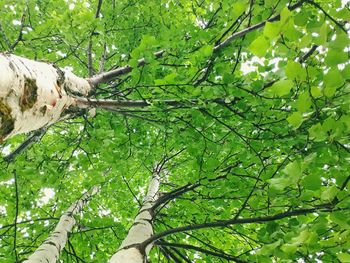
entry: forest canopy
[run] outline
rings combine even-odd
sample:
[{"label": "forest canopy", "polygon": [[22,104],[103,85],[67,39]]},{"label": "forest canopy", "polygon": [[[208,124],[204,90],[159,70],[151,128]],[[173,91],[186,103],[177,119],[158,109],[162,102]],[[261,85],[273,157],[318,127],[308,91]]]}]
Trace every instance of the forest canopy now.
[{"label": "forest canopy", "polygon": [[349,1],[331,0],[228,0],[218,1],[196,0],[54,0],[0,0],[0,262],[7,262],[236,262],[350,262],[350,141],[350,6]]}]

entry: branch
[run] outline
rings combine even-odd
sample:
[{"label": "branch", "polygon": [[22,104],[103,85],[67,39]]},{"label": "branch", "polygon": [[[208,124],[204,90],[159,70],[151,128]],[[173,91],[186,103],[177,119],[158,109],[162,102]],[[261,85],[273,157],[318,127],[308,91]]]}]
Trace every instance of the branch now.
[{"label": "branch", "polygon": [[93,46],[92,40],[92,36],[91,34],[88,44],[87,51],[88,65],[87,63],[88,68],[89,76],[92,76],[94,73],[93,63],[92,56],[92,44]]},{"label": "branch", "polygon": [[219,253],[205,249],[195,246],[187,244],[171,243],[170,243],[163,241],[158,241],[154,244],[162,246],[169,247],[181,248],[193,250],[204,253],[205,254],[214,256],[229,260],[231,260],[235,262],[241,262],[241,263],[245,262],[235,257],[222,252],[223,253]]},{"label": "branch", "polygon": [[[226,175],[219,175],[218,177],[212,178],[203,177],[198,180],[197,181],[197,182],[192,184],[190,183],[187,184],[177,188],[167,193],[166,193],[157,200],[152,208],[153,210],[157,209],[160,205],[163,205],[176,198],[203,185],[201,182],[203,180],[208,180],[209,183],[217,181],[217,180],[226,179]],[[237,166],[238,166],[239,162],[235,163],[237,164],[231,166],[230,169],[232,169]],[[225,173],[226,170],[221,171]]]},{"label": "branch", "polygon": [[[98,86],[96,85],[107,83],[115,79],[119,76],[129,73],[133,70],[133,66],[128,65],[106,72],[105,72],[87,79],[92,86]],[[243,36],[253,31],[261,28],[265,26],[266,22],[271,22],[276,21],[280,19],[280,14],[279,14],[265,21],[259,23],[255,25],[249,27],[241,31],[234,33],[220,44],[216,45],[213,49],[214,54],[228,45],[234,40]],[[302,0],[291,6],[288,6],[289,10],[294,10],[302,5],[302,4],[308,0]],[[137,67],[143,67],[146,63],[145,59],[143,58],[139,60],[138,59],[138,63]],[[157,58],[162,57],[165,51],[161,50],[153,54]]]},{"label": "branch", "polygon": [[166,258],[170,258],[174,260],[175,263],[182,263],[181,260],[176,257],[168,248],[164,247],[160,247],[162,251]]},{"label": "branch", "polygon": [[348,175],[346,179],[344,181],[340,189],[343,190],[345,189],[350,180],[350,175]]},{"label": "branch", "polygon": [[165,203],[176,198],[177,197],[198,187],[201,184],[198,182],[194,184],[187,184],[172,191],[167,193],[161,197],[157,200],[152,208],[153,209],[155,209],[159,207],[160,205]]},{"label": "branch", "polygon": [[313,45],[307,53],[306,53],[300,58],[299,63],[303,63],[304,62],[315,52],[318,47],[317,45]]},{"label": "branch", "polygon": [[[220,44],[216,45],[213,50],[215,52],[217,52],[228,45],[234,40],[243,36],[251,32],[261,28],[265,26],[266,22],[272,22],[276,21],[280,19],[280,14],[277,15],[267,20],[246,28],[245,29],[235,33],[230,36]],[[307,1],[308,0],[302,0],[293,5],[288,7],[289,10],[294,10],[301,6],[302,6],[303,3]]]},{"label": "branch", "polygon": [[96,11],[95,18],[98,18],[99,16],[99,14],[101,10],[103,0],[98,0],[97,10]]},{"label": "branch", "polygon": [[341,23],[336,20],[331,16],[317,3],[311,0],[307,0],[307,4],[308,3],[312,5],[318,9],[327,17],[333,22],[343,31],[347,34],[349,33],[347,31]]},{"label": "branch", "polygon": [[143,100],[100,100],[83,98],[79,97],[75,97],[76,103],[75,105],[79,108],[97,108],[106,110],[113,111],[120,109],[120,108],[147,107],[151,106],[155,104],[164,104],[167,106],[172,106],[176,107],[189,105],[188,106],[198,105],[200,103],[211,103],[213,102],[219,104],[230,104],[234,103],[240,99],[237,98],[227,103],[225,100],[220,98],[204,100],[192,99],[187,101],[169,100],[155,100],[151,101]]},{"label": "branch", "polygon": [[43,128],[34,132],[29,136],[26,139],[22,144],[17,147],[14,151],[3,158],[4,160],[5,161],[9,163],[13,161],[14,161],[15,158],[36,142],[41,140],[41,138],[45,135],[47,128]]},{"label": "branch", "polygon": [[0,229],[1,230],[7,228],[11,228],[15,226],[16,225],[22,224],[26,224],[28,223],[33,224],[35,222],[40,221],[55,220],[59,220],[59,218],[55,217],[48,217],[44,218],[31,219],[20,221],[15,224],[16,223],[13,223],[1,226]]},{"label": "branch", "polygon": [[[100,84],[107,83],[117,78],[118,76],[126,74],[132,71],[133,69],[130,65],[126,65],[126,66],[121,67],[110,71],[99,74],[88,79],[89,83],[93,86],[96,86]],[[143,66],[147,63],[143,57],[142,59],[138,60],[138,68]],[[155,58],[160,58],[164,54],[164,50],[162,50],[155,53],[154,54]]]},{"label": "branch", "polygon": [[188,263],[192,263],[192,261],[186,256],[188,255],[185,255],[179,251],[179,250],[174,247],[171,247],[172,251],[174,251],[175,255],[176,254],[186,262]]},{"label": "branch", "polygon": [[124,176],[122,176],[123,181],[124,181],[127,186],[127,187],[134,198],[137,202],[140,208],[142,205],[141,201],[140,201],[132,190],[128,182]]},{"label": "branch", "polygon": [[18,261],[17,246],[17,225],[19,210],[19,198],[18,187],[18,183],[16,171],[15,169],[13,172],[14,177],[15,189],[15,211],[14,228],[14,242],[13,240],[14,248],[14,252],[16,260],[16,262]]},{"label": "branch", "polygon": [[140,246],[144,248],[149,244],[159,239],[172,234],[194,230],[209,228],[224,227],[231,226],[229,225],[245,224],[260,223],[278,220],[288,217],[296,216],[300,215],[304,215],[316,212],[323,208],[326,211],[332,211],[330,204],[326,204],[316,207],[308,209],[301,209],[280,213],[274,215],[262,217],[248,218],[233,219],[216,221],[212,222],[205,223],[185,226],[166,230],[166,231],[156,234],[151,237],[143,242]]},{"label": "branch", "polygon": [[12,47],[11,46],[10,42],[3,28],[1,22],[0,24],[0,32],[8,48]]},{"label": "branch", "polygon": [[19,42],[23,40],[23,32],[24,26],[26,15],[26,8],[23,12],[23,14],[21,20],[21,24],[19,33],[17,38],[15,42],[10,46],[10,50],[12,51],[18,44]]}]

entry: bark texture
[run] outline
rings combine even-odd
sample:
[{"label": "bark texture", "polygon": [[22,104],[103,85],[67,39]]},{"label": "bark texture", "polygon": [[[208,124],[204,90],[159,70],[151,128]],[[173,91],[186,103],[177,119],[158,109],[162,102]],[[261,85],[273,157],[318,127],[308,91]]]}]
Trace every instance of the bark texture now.
[{"label": "bark texture", "polygon": [[71,231],[75,224],[74,214],[75,215],[81,212],[85,204],[89,201],[91,197],[99,191],[99,187],[94,186],[91,190],[87,192],[78,200],[72,204],[69,208],[61,217],[57,225],[54,230],[51,234],[43,243],[28,259],[23,262],[26,263],[53,263],[57,261],[59,257],[60,252],[64,247],[68,239],[68,235]]},{"label": "bark texture", "polygon": [[36,130],[58,121],[66,109],[75,104],[75,99],[71,94],[86,96],[91,91],[92,87],[86,79],[78,77],[72,73],[61,69],[52,64],[41,62],[31,60],[13,55],[0,53],[0,142],[16,134],[25,133]]},{"label": "bark texture", "polygon": [[133,225],[130,229],[127,236],[123,241],[120,247],[116,253],[112,257],[109,262],[112,263],[143,263],[147,262],[147,256],[151,249],[153,245],[151,242],[145,249],[141,245],[142,243],[153,235],[153,208],[155,204],[159,197],[160,175],[159,176],[160,171],[156,170],[153,174],[151,179],[149,183],[147,194],[145,197],[139,212],[134,221]]}]

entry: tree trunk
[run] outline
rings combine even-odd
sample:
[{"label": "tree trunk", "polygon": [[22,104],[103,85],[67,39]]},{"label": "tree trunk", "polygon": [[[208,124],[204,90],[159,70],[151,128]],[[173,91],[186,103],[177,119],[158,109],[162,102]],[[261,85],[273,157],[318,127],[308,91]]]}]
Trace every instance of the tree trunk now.
[{"label": "tree trunk", "polygon": [[130,229],[127,236],[123,241],[117,252],[113,255],[109,262],[112,263],[143,263],[147,262],[147,256],[152,248],[153,244],[149,244],[145,249],[142,245],[142,243],[153,235],[153,222],[154,211],[153,207],[159,197],[160,175],[159,176],[160,170],[155,169],[149,184],[147,193],[138,214],[135,219],[133,225]]},{"label": "tree trunk", "polygon": [[58,260],[60,251],[64,248],[68,238],[68,235],[71,231],[75,223],[74,215],[75,215],[82,211],[84,205],[88,202],[91,197],[99,191],[99,187],[94,186],[91,190],[87,192],[78,200],[72,204],[69,208],[61,217],[55,229],[48,238],[44,241],[42,245],[37,248],[36,251],[23,263],[53,263]]},{"label": "tree trunk", "polygon": [[71,94],[78,94],[86,97],[93,87],[86,79],[78,77],[71,72],[60,69],[52,64],[34,61],[13,55],[7,54],[0,54],[0,142],[16,134],[25,133],[41,128],[58,121],[66,109],[75,104],[75,99]]},{"label": "tree trunk", "polygon": [[[86,79],[76,76],[72,72],[59,68],[53,64],[35,61],[9,54],[0,53],[0,143],[8,138],[18,134],[26,133],[48,127],[51,124],[55,123],[66,116],[69,108],[85,109],[90,108],[98,108],[111,111],[115,111],[121,108],[146,107],[156,104],[162,104],[175,107],[200,103],[197,99],[187,100],[183,102],[175,100],[153,100],[152,103],[145,100],[105,100],[101,99],[97,100],[88,98],[97,85],[111,81],[120,75],[125,74],[131,71],[132,67],[128,65],[108,72],[104,72],[95,76]],[[205,100],[206,103],[212,102],[220,104],[227,104],[226,100],[221,98]],[[141,68],[146,63],[145,59],[140,59],[138,64]],[[156,58],[160,58],[165,51],[160,51],[155,53]],[[234,99],[230,104],[236,103],[236,99]]]}]

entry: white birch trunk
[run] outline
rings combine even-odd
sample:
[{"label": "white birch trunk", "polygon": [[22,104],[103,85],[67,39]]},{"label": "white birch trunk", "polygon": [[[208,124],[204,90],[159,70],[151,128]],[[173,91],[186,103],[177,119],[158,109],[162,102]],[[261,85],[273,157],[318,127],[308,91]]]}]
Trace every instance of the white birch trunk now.
[{"label": "white birch trunk", "polygon": [[34,253],[26,260],[22,263],[54,263],[58,260],[60,252],[64,247],[68,239],[68,235],[71,231],[75,223],[74,215],[82,211],[83,207],[89,200],[91,196],[95,194],[99,191],[99,187],[95,186],[89,191],[84,194],[80,199],[73,203],[65,213],[61,216],[59,221],[55,229],[48,238],[44,241],[42,245],[38,247]]},{"label": "white birch trunk", "polygon": [[153,235],[153,206],[159,197],[158,193],[160,184],[160,179],[159,172],[154,172],[150,181],[148,188],[147,194],[144,199],[142,206],[138,214],[134,220],[134,224],[130,229],[127,236],[123,241],[117,252],[113,255],[109,262],[110,263],[143,263],[147,262],[147,256],[152,248],[152,244],[149,245],[144,249],[140,247],[141,243],[146,240]]},{"label": "white birch trunk", "polygon": [[49,63],[39,62],[8,54],[0,54],[0,142],[16,134],[25,133],[41,128],[58,121],[66,109],[75,104],[75,99],[69,94],[78,94],[81,96],[87,96],[92,87],[86,79],[78,77],[69,71],[62,70]]}]

